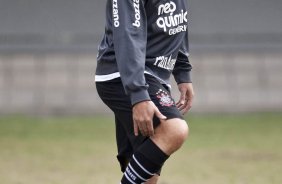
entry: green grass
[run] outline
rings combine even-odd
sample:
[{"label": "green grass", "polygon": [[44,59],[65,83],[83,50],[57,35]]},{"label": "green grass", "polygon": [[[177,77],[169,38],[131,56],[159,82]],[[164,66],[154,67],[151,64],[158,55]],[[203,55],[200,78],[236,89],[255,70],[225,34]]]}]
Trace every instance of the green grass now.
[{"label": "green grass", "polygon": [[[18,116],[0,117],[0,184],[118,184],[121,176],[117,162],[115,158],[116,150],[113,117],[91,117],[37,118]],[[250,114],[248,115],[204,115],[195,115],[188,118],[190,129],[190,136],[183,148],[170,158],[163,169],[160,184],[282,184],[282,114]]]}]

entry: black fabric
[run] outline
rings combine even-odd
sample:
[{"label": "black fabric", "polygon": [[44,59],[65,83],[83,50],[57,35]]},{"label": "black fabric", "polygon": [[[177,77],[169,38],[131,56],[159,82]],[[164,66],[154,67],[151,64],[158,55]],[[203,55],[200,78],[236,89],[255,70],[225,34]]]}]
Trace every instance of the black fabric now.
[{"label": "black fabric", "polygon": [[131,184],[133,183],[140,184],[145,182],[155,175],[161,168],[169,156],[166,155],[151,139],[147,139],[139,148],[134,154],[133,157],[128,165],[121,181],[122,184]]},{"label": "black fabric", "polygon": [[[156,172],[160,167],[156,165],[152,164],[151,166],[148,162],[148,159],[138,152],[137,151],[134,155],[134,156],[128,165],[125,171],[121,180],[121,183],[124,184],[132,184],[133,182],[137,184],[139,184],[143,183],[147,181],[152,177],[153,177]],[[144,166],[144,163],[146,163],[146,166]],[[157,170],[154,172],[153,171],[153,170]],[[158,169],[154,169],[157,168],[159,168]],[[146,171],[144,170],[145,168],[146,170]],[[148,166],[149,164],[149,168]]]},{"label": "black fabric", "polygon": [[[96,87],[99,95],[103,101],[115,114],[116,136],[117,145],[118,149],[118,153],[117,157],[119,161],[121,166],[121,170],[124,172],[127,165],[128,161],[130,161],[133,153],[139,148],[141,144],[149,138],[145,137],[140,134],[135,137],[134,132],[132,114],[132,107],[131,102],[129,96],[125,94],[120,78],[117,78],[110,81],[102,82],[97,82]],[[183,119],[182,115],[177,108],[172,98],[168,89],[157,80],[153,77],[149,75],[145,75],[146,82],[149,86],[148,91],[151,99],[154,103],[159,109],[161,113],[165,115],[168,119],[177,118]],[[153,124],[155,128],[160,124],[160,120],[156,117],[153,118]],[[157,92],[161,89],[161,94]]]},{"label": "black fabric", "polygon": [[161,167],[166,160],[167,160],[169,156],[164,153],[151,139],[147,139],[138,149],[139,153],[143,155],[149,160],[156,165],[160,166]]}]

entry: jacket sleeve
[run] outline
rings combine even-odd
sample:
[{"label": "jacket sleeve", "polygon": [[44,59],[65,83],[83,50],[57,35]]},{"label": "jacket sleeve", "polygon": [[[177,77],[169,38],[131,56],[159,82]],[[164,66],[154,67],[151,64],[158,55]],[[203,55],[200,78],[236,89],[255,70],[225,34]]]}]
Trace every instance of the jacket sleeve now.
[{"label": "jacket sleeve", "polygon": [[180,47],[174,69],[173,68],[173,73],[175,80],[178,83],[176,84],[185,83],[192,83],[191,77],[191,73],[192,65],[190,64],[189,57],[189,46],[188,37],[188,33],[187,33]]},{"label": "jacket sleeve", "polygon": [[147,38],[147,27],[146,14],[144,6],[144,0],[112,0],[113,16],[112,15],[113,31],[113,39],[116,59],[122,82],[126,93],[130,96],[132,105],[145,100],[151,100],[147,91],[148,87],[146,83],[144,75],[145,65],[145,61]]}]

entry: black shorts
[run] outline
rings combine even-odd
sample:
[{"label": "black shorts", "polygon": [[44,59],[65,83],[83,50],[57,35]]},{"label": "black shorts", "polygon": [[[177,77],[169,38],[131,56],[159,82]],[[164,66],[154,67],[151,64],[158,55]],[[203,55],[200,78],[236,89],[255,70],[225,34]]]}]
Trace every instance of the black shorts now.
[{"label": "black shorts", "polygon": [[[103,102],[114,112],[115,116],[116,136],[116,140],[118,149],[118,153],[117,158],[120,163],[121,168],[122,172],[124,172],[128,162],[130,161],[131,157],[134,152],[148,137],[144,137],[140,133],[139,136],[135,136],[134,132],[132,114],[132,105],[129,96],[125,94],[120,77],[112,80],[103,82],[96,82],[96,87],[99,95]],[[149,85],[148,92],[153,103],[157,106],[161,113],[167,117],[167,119],[178,118],[183,119],[183,118],[180,112],[177,108],[168,88],[160,83],[157,79],[149,75],[145,75],[146,82]],[[154,129],[160,124],[160,120],[156,117],[154,117],[153,121]]]}]

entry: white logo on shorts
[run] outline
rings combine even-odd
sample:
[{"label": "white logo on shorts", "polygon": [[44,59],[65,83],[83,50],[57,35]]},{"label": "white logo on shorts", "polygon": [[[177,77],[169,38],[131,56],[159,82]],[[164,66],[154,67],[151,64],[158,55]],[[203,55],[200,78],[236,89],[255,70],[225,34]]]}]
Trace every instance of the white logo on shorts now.
[{"label": "white logo on shorts", "polygon": [[175,104],[174,103],[174,102],[169,94],[165,91],[161,89],[158,89],[160,90],[156,93],[157,97],[158,99],[159,97],[159,103],[163,106],[169,107]]}]

